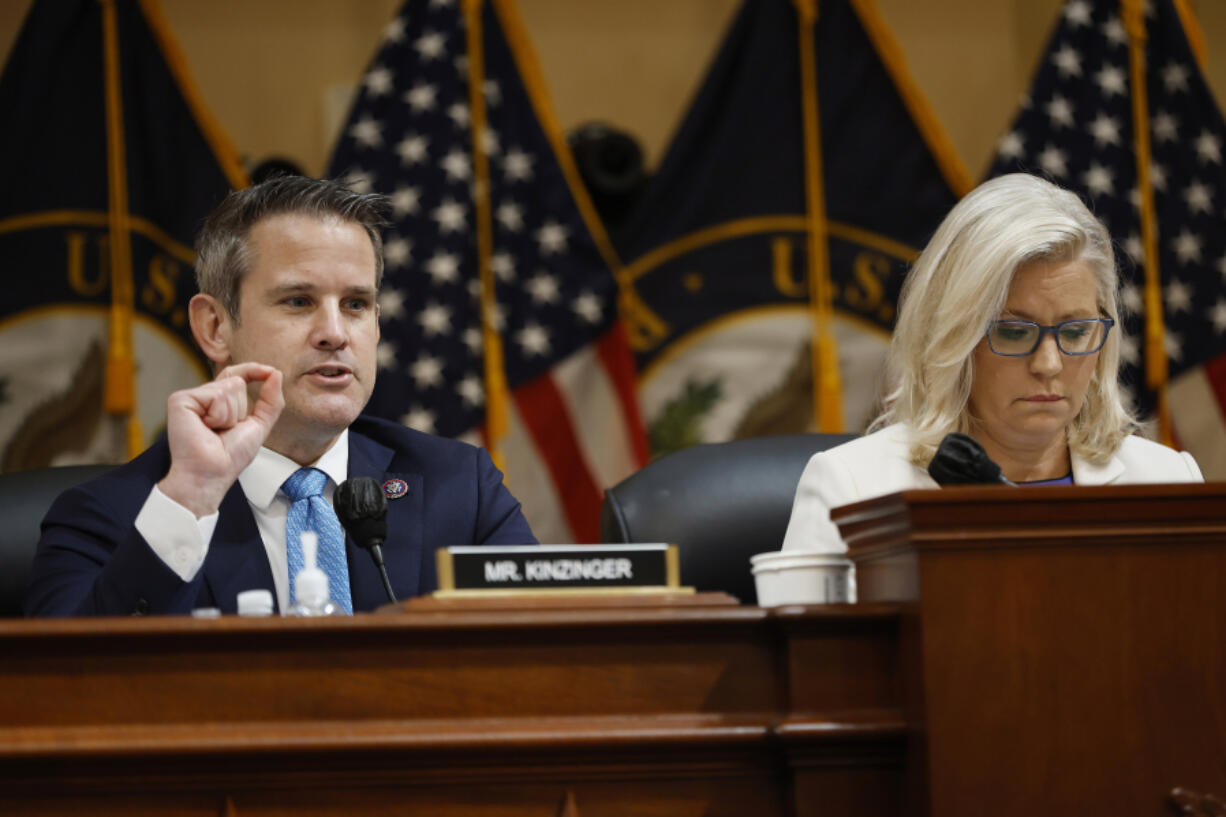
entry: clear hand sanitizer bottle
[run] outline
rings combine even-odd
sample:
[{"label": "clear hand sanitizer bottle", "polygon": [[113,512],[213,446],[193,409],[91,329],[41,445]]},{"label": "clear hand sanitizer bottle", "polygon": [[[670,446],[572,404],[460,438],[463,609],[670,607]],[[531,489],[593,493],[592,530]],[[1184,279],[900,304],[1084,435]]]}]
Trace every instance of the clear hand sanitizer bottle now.
[{"label": "clear hand sanitizer bottle", "polygon": [[296,600],[286,611],[286,616],[307,617],[344,615],[344,611],[329,600],[329,587],[327,575],[317,565],[318,537],[314,531],[304,531],[301,536],[304,567],[294,578],[294,593]]}]

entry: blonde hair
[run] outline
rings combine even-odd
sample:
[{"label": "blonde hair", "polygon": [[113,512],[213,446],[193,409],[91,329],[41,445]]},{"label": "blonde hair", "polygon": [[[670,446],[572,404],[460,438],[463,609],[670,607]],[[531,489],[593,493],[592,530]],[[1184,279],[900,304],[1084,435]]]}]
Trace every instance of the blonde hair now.
[{"label": "blonde hair", "polygon": [[926,467],[943,436],[952,431],[970,432],[969,400],[973,375],[972,352],[1004,308],[1014,273],[1022,266],[1035,261],[1086,263],[1094,276],[1098,310],[1117,322],[1100,353],[1082,407],[1067,431],[1070,450],[1091,462],[1103,462],[1138,425],[1122,398],[1118,382],[1121,328],[1117,294],[1118,281],[1110,235],[1075,194],[1030,174],[1011,174],[992,179],[972,191],[951,210],[909,273],[902,290],[899,316],[888,355],[886,409],[871,423],[870,432],[899,421],[913,428],[912,462]]}]

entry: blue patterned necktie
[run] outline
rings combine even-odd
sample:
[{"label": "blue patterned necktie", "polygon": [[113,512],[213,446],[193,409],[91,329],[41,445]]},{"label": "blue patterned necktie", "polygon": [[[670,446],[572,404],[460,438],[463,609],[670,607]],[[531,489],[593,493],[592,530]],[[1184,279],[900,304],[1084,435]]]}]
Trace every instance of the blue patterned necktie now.
[{"label": "blue patterned necktie", "polygon": [[328,576],[331,601],[347,613],[353,613],[344,534],[333,507],[322,497],[327,478],[323,472],[314,468],[301,468],[289,477],[280,489],[291,501],[286,524],[286,542],[291,601],[297,601],[294,597],[294,579],[304,566],[301,538],[302,531],[313,530],[318,534],[317,566]]}]

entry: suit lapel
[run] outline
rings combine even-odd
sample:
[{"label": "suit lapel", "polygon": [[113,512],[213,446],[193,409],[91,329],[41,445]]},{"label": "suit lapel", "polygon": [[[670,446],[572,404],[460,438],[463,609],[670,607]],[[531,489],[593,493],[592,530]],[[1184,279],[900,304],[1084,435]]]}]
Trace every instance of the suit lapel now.
[{"label": "suit lapel", "polygon": [[1104,485],[1115,481],[1125,470],[1124,464],[1115,454],[1106,462],[1100,465],[1092,463],[1080,457],[1075,453],[1071,453],[1072,468],[1074,484],[1079,485]]},{"label": "suit lapel", "polygon": [[[420,474],[391,472],[393,450],[351,430],[349,434],[349,477],[365,476],[373,478],[381,485],[392,479],[403,480],[408,490],[398,498],[388,500],[388,538],[383,547],[384,559],[392,585],[398,600],[418,595],[421,578],[421,562],[423,555],[423,530],[422,525],[424,502],[423,480]],[[346,542],[354,611],[373,609],[388,602],[381,579],[370,555],[347,537]]]},{"label": "suit lapel", "polygon": [[[275,587],[266,552],[247,499],[237,481],[226,495],[219,510],[219,519],[212,538],[204,566],[205,580],[216,606],[226,613],[236,613],[236,597],[239,592],[252,589],[265,588],[271,591]],[[274,610],[279,609],[274,591]]]}]

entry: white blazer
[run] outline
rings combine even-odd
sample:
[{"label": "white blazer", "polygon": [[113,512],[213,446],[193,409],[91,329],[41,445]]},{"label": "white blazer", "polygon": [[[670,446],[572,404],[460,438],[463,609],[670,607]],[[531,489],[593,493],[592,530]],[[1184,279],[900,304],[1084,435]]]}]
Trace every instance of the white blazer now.
[{"label": "white blazer", "polygon": [[[895,424],[869,435],[813,455],[800,478],[783,546],[784,550],[815,550],[845,553],[847,549],[830,517],[831,509],[863,500],[904,490],[940,487],[924,469],[909,462],[911,436],[907,425]],[[1191,455],[1136,436],[1129,436],[1107,463],[1096,465],[1072,454],[1073,483],[1079,485],[1151,483],[1203,482],[1203,476]]]}]

